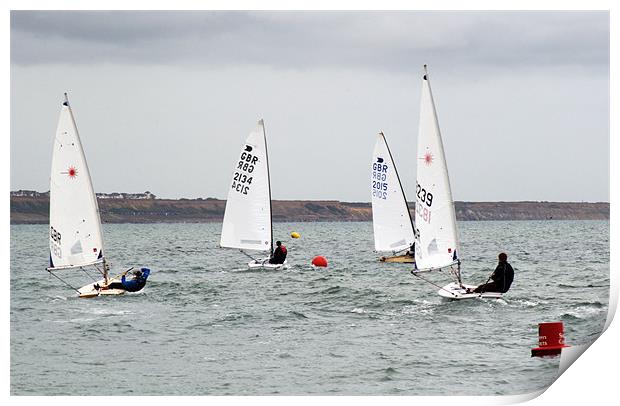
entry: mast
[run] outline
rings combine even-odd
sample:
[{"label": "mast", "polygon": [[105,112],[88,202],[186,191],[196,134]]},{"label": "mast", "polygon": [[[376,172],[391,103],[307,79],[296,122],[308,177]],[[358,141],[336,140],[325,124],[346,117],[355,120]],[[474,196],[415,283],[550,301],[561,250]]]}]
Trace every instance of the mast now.
[{"label": "mast", "polygon": [[[103,275],[106,286],[109,282],[109,271],[110,267],[108,262],[106,260],[104,256],[102,259],[103,271]],[[68,95],[65,91],[64,96],[65,99],[63,103],[66,107],[67,106],[71,113],[70,115],[76,129],[77,129],[77,124],[76,126],[75,119],[68,99]],[[101,224],[99,210],[96,195],[93,190],[93,196],[97,213],[97,217],[99,218],[99,224]],[[85,161],[85,165],[87,168],[87,164]],[[103,240],[102,243],[103,245]]]},{"label": "mast", "polygon": [[427,64],[424,64],[424,75],[423,79],[427,82],[431,104],[436,130],[439,135],[439,142],[445,165],[445,169],[444,176],[447,187],[448,203],[451,208],[452,221],[455,228],[454,232],[455,246],[454,258],[458,261],[458,278],[460,283],[460,246],[458,233],[456,229],[456,217],[454,203],[449,175],[449,171],[445,157],[445,151],[443,145],[443,140],[439,126],[439,122],[436,108],[428,74]]},{"label": "mast", "polygon": [[108,262],[107,262],[105,258],[103,258],[103,273],[104,279],[106,286],[109,282],[109,271],[110,267]]},{"label": "mast", "polygon": [[[101,220],[100,211],[98,205],[98,201],[94,189],[94,185],[92,184],[92,180],[86,159],[84,157],[84,166],[88,174],[90,180],[91,186],[91,197],[93,201],[95,209],[97,222],[101,230]],[[100,236],[101,242],[101,248],[99,254],[102,259],[103,266],[104,270],[104,278],[107,285],[108,279],[109,271],[110,267],[108,262],[107,262],[103,253],[103,235],[102,231]],[[70,112],[70,116],[77,134],[79,140],[79,131],[77,130],[77,126],[73,112],[68,100],[68,95],[65,91],[64,95],[65,97],[65,101],[63,104],[67,106]],[[84,154],[82,146],[82,154]]]},{"label": "mast", "polygon": [[436,270],[449,267],[458,266],[458,270],[453,271],[455,278],[460,282],[460,251],[454,204],[443,143],[438,121],[437,113],[428,75],[427,65],[424,65],[421,100],[417,155],[415,228],[416,226],[416,264],[417,272]]},{"label": "mast", "polygon": [[265,155],[267,170],[268,185],[269,195],[270,215],[271,241],[270,254],[273,255],[274,250],[273,235],[272,204],[271,189],[270,176],[267,145],[265,127],[263,118],[259,120],[262,126],[265,146]]},{"label": "mast", "polygon": [[414,242],[415,240],[415,229],[414,224],[407,201],[402,185],[397,169],[395,162],[391,153],[391,151],[383,133],[384,132],[379,132],[384,141],[394,169],[404,201],[407,208],[407,213],[409,217],[410,224],[414,232]]}]

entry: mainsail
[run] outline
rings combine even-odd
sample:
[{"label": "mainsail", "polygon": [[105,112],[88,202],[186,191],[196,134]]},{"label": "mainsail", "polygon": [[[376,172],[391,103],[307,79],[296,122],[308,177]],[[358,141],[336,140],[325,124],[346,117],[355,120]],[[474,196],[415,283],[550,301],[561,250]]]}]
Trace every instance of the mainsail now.
[{"label": "mainsail", "polygon": [[86,160],[71,108],[65,93],[65,100],[62,105],[59,121],[54,142],[50,182],[50,227],[49,232],[50,254],[50,269],[78,267],[103,261],[103,240],[98,206]]},{"label": "mainsail", "polygon": [[255,129],[248,137],[235,164],[232,181],[227,200],[221,236],[220,246],[244,250],[273,251],[271,207],[271,198],[267,149],[264,122],[260,120]]},{"label": "mainsail", "polygon": [[414,241],[414,235],[412,221],[400,180],[387,143],[384,134],[379,133],[373,153],[371,177],[371,194],[375,250],[396,252],[406,250]]},{"label": "mainsail", "polygon": [[415,222],[416,228],[416,266],[419,270],[436,269],[449,266],[459,262],[460,251],[453,200],[450,185],[447,166],[433,98],[426,70],[423,77],[418,142]]}]

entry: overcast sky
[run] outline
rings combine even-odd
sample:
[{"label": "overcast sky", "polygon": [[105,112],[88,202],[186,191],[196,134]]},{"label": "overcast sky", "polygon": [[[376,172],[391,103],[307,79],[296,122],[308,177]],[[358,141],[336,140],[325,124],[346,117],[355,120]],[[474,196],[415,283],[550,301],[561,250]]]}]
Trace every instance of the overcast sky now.
[{"label": "overcast sky", "polygon": [[265,118],[271,169],[273,199],[334,199],[346,201],[370,201],[370,162],[377,132],[384,130],[410,201],[415,187],[415,161],[422,64],[428,63],[455,199],[468,201],[537,200],[562,201],[609,201],[609,13],[603,12],[122,12],[12,11],[11,16],[11,189],[49,190],[52,144],[64,91],[68,91],[97,192],[153,192],[159,197],[226,197],[235,161],[243,142],[259,118]]}]

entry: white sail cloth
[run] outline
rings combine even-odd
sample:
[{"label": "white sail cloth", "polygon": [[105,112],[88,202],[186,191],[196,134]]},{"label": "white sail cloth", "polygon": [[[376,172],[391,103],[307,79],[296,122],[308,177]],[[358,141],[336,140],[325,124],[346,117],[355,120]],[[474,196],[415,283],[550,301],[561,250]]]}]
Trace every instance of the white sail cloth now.
[{"label": "white sail cloth", "polygon": [[222,229],[220,245],[223,247],[247,250],[268,251],[272,249],[271,209],[271,201],[266,140],[263,120],[260,120],[255,129],[248,137],[235,164],[231,184],[228,195]]},{"label": "white sail cloth", "polygon": [[414,241],[414,233],[411,218],[399,177],[388,146],[384,134],[379,133],[373,153],[371,173],[371,195],[375,251],[389,251],[396,252],[406,250]]},{"label": "white sail cloth", "polygon": [[98,206],[87,164],[73,115],[67,99],[65,99],[62,106],[54,143],[50,181],[50,227],[49,231],[50,255],[50,267],[55,268],[83,266],[103,260],[103,240]]},{"label": "white sail cloth", "polygon": [[417,231],[416,244],[416,267],[421,270],[426,269],[434,269],[448,266],[458,261],[460,251],[454,206],[442,140],[440,132],[433,98],[427,74],[423,77],[420,113],[417,158],[416,207],[415,225]]}]

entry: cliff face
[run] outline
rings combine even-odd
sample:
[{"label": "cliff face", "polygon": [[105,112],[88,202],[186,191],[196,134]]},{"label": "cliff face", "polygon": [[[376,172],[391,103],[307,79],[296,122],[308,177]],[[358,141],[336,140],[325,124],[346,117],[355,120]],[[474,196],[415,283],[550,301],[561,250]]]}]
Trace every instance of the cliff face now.
[{"label": "cliff face", "polygon": [[[98,199],[102,221],[106,223],[144,223],[167,222],[220,222],[223,218],[226,201],[214,199],[201,200],[133,199]],[[610,203],[570,203],[548,202],[455,202],[457,220],[602,220],[609,219]],[[315,221],[372,221],[371,203],[351,203],[335,201],[273,201],[272,205],[274,221],[310,222]],[[45,197],[11,196],[11,224],[48,224],[49,198]],[[413,202],[408,205],[413,208]]]},{"label": "cliff face", "polygon": [[588,203],[566,202],[455,202],[456,213],[457,219],[462,220],[583,220],[600,220],[609,219],[610,203]]}]

